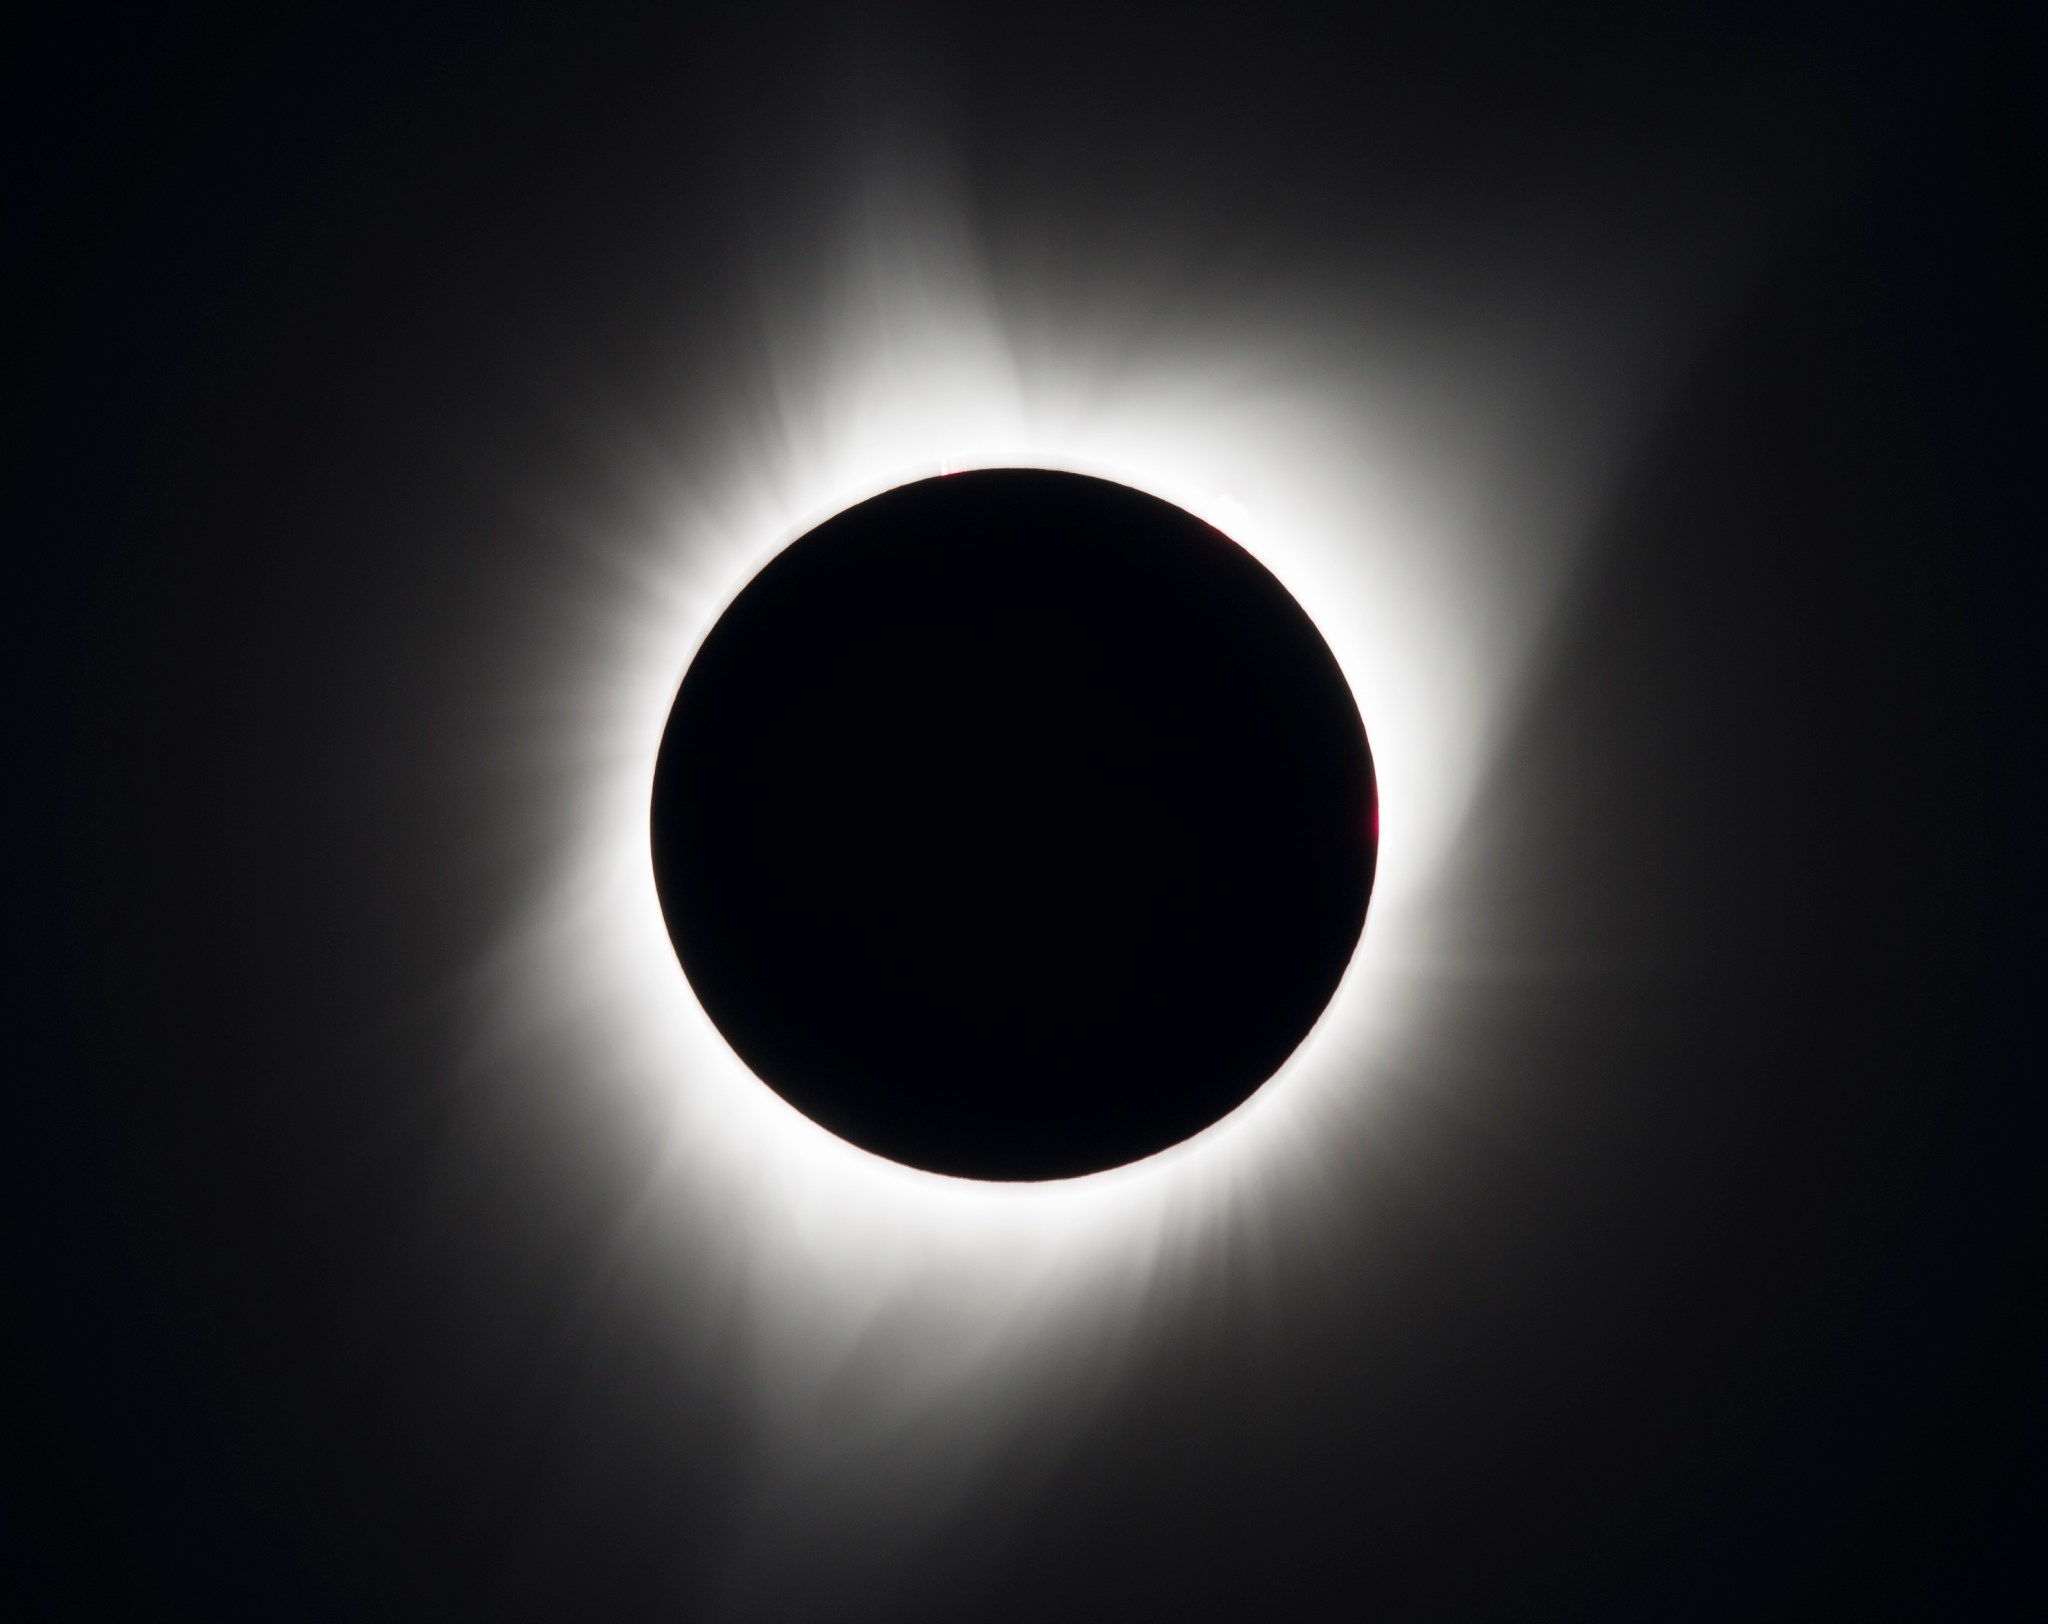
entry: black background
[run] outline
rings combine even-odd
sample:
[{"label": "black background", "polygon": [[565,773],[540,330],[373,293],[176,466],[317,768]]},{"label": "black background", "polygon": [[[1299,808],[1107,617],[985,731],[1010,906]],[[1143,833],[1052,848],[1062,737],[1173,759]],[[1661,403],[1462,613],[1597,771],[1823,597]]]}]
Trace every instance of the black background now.
[{"label": "black background", "polygon": [[774,224],[830,202],[850,130],[942,128],[965,155],[993,243],[1010,223],[1177,267],[1257,249],[1329,266],[1383,241],[1519,243],[1538,261],[1561,233],[1658,250],[1792,171],[1808,177],[1751,274],[1729,280],[1683,387],[1657,401],[1461,849],[1456,885],[1496,927],[1458,950],[1524,971],[1477,986],[1402,1181],[1333,1214],[1319,1273],[1283,1256],[1261,1288],[1286,1311],[1251,1335],[1221,1295],[1152,1331],[1133,1378],[1041,1480],[963,1488],[950,1535],[887,1585],[799,1537],[774,1554],[796,1617],[1283,1616],[1313,1607],[1395,1618],[2014,1615],[2035,1470],[2023,1422],[2033,1042],[2025,1042],[2039,529],[2022,339],[2024,42],[1963,14],[1394,12],[1339,27],[1275,7],[1202,14],[1095,6],[968,22],[946,12],[700,10],[657,27],[228,22],[113,12],[27,62],[22,507],[14,529],[20,777],[30,960],[15,1072],[28,1450],[12,1451],[37,1617],[163,1603],[232,1616],[703,1616],[745,1447],[717,1385],[678,1383],[633,1292],[602,1293],[603,1181],[561,1178],[463,1085],[459,981],[502,925],[501,878],[560,830],[448,788],[445,718],[507,598],[493,528],[507,506],[587,480],[586,405],[661,433],[721,430],[659,421],[662,380],[722,355],[721,312],[777,246]]}]

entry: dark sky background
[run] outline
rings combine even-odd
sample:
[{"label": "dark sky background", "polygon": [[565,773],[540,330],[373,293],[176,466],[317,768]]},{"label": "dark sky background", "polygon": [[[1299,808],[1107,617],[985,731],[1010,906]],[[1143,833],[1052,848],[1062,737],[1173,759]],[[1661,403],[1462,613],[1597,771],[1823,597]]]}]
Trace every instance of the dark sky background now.
[{"label": "dark sky background", "polygon": [[[26,145],[29,512],[15,599],[30,650],[19,787],[56,836],[18,854],[36,910],[14,1159],[28,1170],[28,1452],[13,1452],[36,1617],[167,1606],[224,1617],[1371,1618],[2006,1617],[2040,1505],[2021,1324],[2030,1301],[2031,963],[2040,531],[2020,245],[2039,187],[2021,152],[2023,41],[1964,12],[1406,10],[1360,15],[1099,5],[1060,9],[687,7],[662,25],[233,24],[124,13],[47,50]],[[1246,266],[1282,265],[1330,309],[1395,261],[1449,313],[1516,297],[1577,308],[1612,286],[1688,289],[1669,382],[1649,395],[1456,850],[1444,951],[1475,967],[1376,1167],[1249,1279],[1194,1279],[1150,1306],[1081,1423],[1035,1426],[1029,1389],[905,1557],[872,1525],[737,1510],[753,1450],[730,1304],[648,1238],[620,1250],[631,1129],[592,1111],[555,1137],[540,1069],[480,1074],[462,988],[506,932],[518,877],[563,831],[456,728],[549,572],[559,533],[506,516],[551,507],[636,524],[591,422],[720,445],[757,419],[696,379],[742,376],[748,290],[789,268],[872,144],[943,147],[993,273],[1084,302],[1093,277],[1225,301]],[[917,1443],[850,1452],[837,1467],[884,1508]],[[1568,325],[1553,361],[1560,400],[1580,387]]]}]

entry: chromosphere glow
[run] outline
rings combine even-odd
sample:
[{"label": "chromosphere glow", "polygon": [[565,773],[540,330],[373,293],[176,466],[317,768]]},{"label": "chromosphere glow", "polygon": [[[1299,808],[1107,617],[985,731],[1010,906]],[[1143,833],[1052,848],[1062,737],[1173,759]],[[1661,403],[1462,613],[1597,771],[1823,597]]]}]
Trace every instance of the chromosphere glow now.
[{"label": "chromosphere glow", "polygon": [[[941,183],[878,162],[877,181],[808,246],[823,275],[770,273],[753,284],[755,343],[679,378],[675,437],[624,424],[602,448],[645,522],[559,512],[556,572],[532,582],[487,688],[513,700],[476,724],[548,818],[522,911],[480,985],[476,1067],[525,1078],[548,1112],[626,1114],[633,1143],[660,1145],[635,1222],[656,1238],[680,1300],[723,1305],[682,1339],[701,1351],[737,1347],[751,1464],[735,1500],[760,1525],[820,1518],[891,1549],[933,1528],[991,1451],[1056,1448],[1179,1294],[1226,1257],[1312,1252],[1336,1191],[1382,1175],[1393,1149],[1375,1128],[1393,1081],[1417,1076],[1458,1003],[1465,915],[1452,882],[1480,783],[1564,589],[1575,545],[1629,441],[1622,414],[1649,387],[1642,336],[1595,287],[1546,303],[1523,288],[1481,288],[1447,311],[1426,265],[1387,263],[1333,285],[1273,280],[1161,314],[1157,268],[1097,278],[1085,308],[1048,281],[995,277]],[[859,1149],[807,1119],[748,1073],[699,1006],[671,948],[650,862],[649,789],[677,686],[702,640],[763,563],[824,520],[880,492],[941,473],[990,468],[1065,470],[1133,486],[1213,522],[1263,564],[1313,619],[1358,703],[1384,804],[1370,925],[1319,1023],[1268,1084],[1208,1130],[1135,1164],[1056,1183],[991,1183],[922,1172]],[[1567,314],[1585,330],[1572,391],[1555,386],[1557,332]],[[883,1456],[887,1472],[847,1474],[833,1463]]]}]

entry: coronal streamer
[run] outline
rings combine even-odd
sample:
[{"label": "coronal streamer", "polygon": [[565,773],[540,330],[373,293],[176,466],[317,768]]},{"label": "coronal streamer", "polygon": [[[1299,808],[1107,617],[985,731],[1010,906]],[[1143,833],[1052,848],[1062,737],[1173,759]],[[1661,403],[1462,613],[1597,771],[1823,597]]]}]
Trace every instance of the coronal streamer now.
[{"label": "coronal streamer", "polygon": [[[723,1302],[721,1326],[692,1334],[741,1347],[755,1475],[734,1491],[757,1519],[842,1518],[880,1551],[926,1530],[991,1450],[1053,1449],[1179,1292],[1223,1254],[1259,1255],[1314,1226],[1385,1151],[1372,1129],[1393,1080],[1421,1064],[1459,999],[1451,883],[1478,785],[1559,605],[1577,546],[1628,442],[1622,418],[1682,339],[1656,301],[1607,299],[1590,281],[1480,286],[1446,312],[1426,260],[1372,263],[1338,286],[1283,274],[1160,314],[1158,268],[1103,279],[1080,309],[1049,280],[998,275],[942,178],[883,155],[841,219],[793,227],[808,274],[766,272],[753,287],[758,347],[682,383],[681,419],[719,425],[697,441],[620,454],[662,516],[638,534],[564,533],[577,575],[538,590],[504,685],[533,697],[504,720],[504,749],[551,789],[569,837],[551,848],[481,996],[479,1048],[585,1100],[611,1100],[664,1148],[638,1218],[691,1300]],[[883,491],[940,473],[989,468],[1066,470],[1133,486],[1212,521],[1264,565],[1310,615],[1343,672],[1370,738],[1382,813],[1371,921],[1320,1022],[1267,1085],[1208,1130],[1132,1165],[1054,1183],[988,1183],[918,1171],[861,1150],[806,1119],[747,1071],[694,999],[670,945],[650,864],[649,795],[663,733],[683,672],[725,608],[768,559],[831,516]],[[1556,381],[1560,327],[1579,341],[1571,388]],[[850,1458],[889,1459],[886,1474],[831,1471]]]}]

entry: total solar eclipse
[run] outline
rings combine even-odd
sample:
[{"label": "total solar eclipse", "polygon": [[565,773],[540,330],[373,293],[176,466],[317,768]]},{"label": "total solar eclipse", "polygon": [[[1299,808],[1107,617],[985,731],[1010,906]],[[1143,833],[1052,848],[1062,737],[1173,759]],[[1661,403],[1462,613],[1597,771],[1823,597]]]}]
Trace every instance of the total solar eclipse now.
[{"label": "total solar eclipse", "polygon": [[655,765],[650,834],[656,883],[670,936],[692,991],[738,1057],[789,1104],[841,1138],[909,1167],[986,1180],[1054,1180],[1108,1169],[1171,1147],[1227,1115],[1266,1082],[1305,1038],[1336,989],[1362,930],[1376,859],[1376,788],[1364,727],[1340,668],[1304,610],[1260,563],[1214,528],[1156,496],[1079,474],[1010,468],[933,478],[893,489],[839,513],[782,550],[736,596],[687,667]]}]

